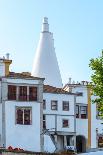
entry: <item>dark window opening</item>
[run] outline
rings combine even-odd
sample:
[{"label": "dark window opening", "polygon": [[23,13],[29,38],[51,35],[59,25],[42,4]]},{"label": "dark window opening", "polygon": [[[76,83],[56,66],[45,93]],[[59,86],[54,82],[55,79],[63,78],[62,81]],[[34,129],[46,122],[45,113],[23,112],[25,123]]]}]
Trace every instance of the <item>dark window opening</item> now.
[{"label": "dark window opening", "polygon": [[29,101],[37,101],[37,87],[29,87]]},{"label": "dark window opening", "polygon": [[43,100],[43,108],[45,111],[46,107],[46,100]]},{"label": "dark window opening", "polygon": [[22,101],[27,101],[27,86],[20,86],[19,89],[19,100]]},{"label": "dark window opening", "polygon": [[68,120],[63,120],[62,124],[63,123],[62,127],[63,125],[63,128],[68,127],[69,127],[69,123]]},{"label": "dark window opening", "polygon": [[76,105],[76,118],[79,118],[79,105]]},{"label": "dark window opening", "polygon": [[16,86],[12,85],[8,85],[8,100],[16,100]]},{"label": "dark window opening", "polygon": [[46,129],[46,117],[47,116],[43,115],[43,129]]}]

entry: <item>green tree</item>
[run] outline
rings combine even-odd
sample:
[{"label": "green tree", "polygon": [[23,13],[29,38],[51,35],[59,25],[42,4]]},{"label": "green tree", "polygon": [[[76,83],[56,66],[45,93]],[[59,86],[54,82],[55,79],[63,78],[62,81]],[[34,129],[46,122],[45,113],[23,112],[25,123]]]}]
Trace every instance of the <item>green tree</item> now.
[{"label": "green tree", "polygon": [[93,94],[96,96],[98,96],[97,98],[92,101],[95,103],[97,103],[98,107],[98,109],[101,113],[102,117],[103,115],[103,51],[102,49],[101,56],[97,57],[99,58],[91,59],[90,62],[89,66],[93,72],[92,76],[91,74],[91,79],[92,81],[90,86],[91,86]]}]

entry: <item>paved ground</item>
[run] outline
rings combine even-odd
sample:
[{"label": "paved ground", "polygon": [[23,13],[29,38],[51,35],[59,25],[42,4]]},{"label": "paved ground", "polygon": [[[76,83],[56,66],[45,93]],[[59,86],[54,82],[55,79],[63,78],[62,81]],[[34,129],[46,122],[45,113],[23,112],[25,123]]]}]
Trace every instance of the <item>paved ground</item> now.
[{"label": "paved ground", "polygon": [[84,153],[78,155],[103,155],[103,151],[98,151],[96,152]]}]

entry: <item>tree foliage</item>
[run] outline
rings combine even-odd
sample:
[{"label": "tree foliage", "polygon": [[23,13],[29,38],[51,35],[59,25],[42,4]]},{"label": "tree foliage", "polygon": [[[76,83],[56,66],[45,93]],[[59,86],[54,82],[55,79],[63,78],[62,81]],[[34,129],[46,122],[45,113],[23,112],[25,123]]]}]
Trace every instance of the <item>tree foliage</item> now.
[{"label": "tree foliage", "polygon": [[91,76],[91,81],[92,79],[91,85],[92,91],[95,96],[97,96],[97,98],[92,101],[95,103],[97,103],[98,107],[98,109],[101,113],[103,117],[103,52],[102,50],[101,56],[97,57],[99,58],[91,59],[90,62],[89,66],[93,72],[93,74]]}]

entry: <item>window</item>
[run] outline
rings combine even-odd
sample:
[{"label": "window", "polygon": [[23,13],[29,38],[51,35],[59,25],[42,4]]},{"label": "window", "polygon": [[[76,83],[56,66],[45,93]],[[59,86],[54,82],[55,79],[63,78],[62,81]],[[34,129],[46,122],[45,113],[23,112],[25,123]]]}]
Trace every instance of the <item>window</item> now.
[{"label": "window", "polygon": [[62,124],[63,128],[69,127],[69,121],[65,119],[64,119],[62,123],[64,124]]},{"label": "window", "polygon": [[29,87],[29,101],[37,101],[37,87]]},{"label": "window", "polygon": [[63,101],[63,111],[69,111],[69,101]]},{"label": "window", "polygon": [[46,129],[46,117],[47,116],[43,115],[43,129]]},{"label": "window", "polygon": [[51,110],[57,110],[57,101],[53,100],[51,102]]},{"label": "window", "polygon": [[22,101],[27,101],[27,86],[20,86],[19,89],[19,100]]},{"label": "window", "polygon": [[25,108],[20,107],[16,108],[16,124],[26,125],[30,125],[31,123],[31,108]]},{"label": "window", "polygon": [[81,113],[81,118],[86,119],[87,117],[87,106],[82,106],[80,107]]},{"label": "window", "polygon": [[12,85],[8,85],[8,100],[16,100],[16,86]]},{"label": "window", "polygon": [[43,100],[43,108],[45,111],[46,107],[46,100]]},{"label": "window", "polygon": [[83,92],[76,92],[77,96],[83,96]]},{"label": "window", "polygon": [[79,118],[79,105],[76,105],[76,118]]}]

